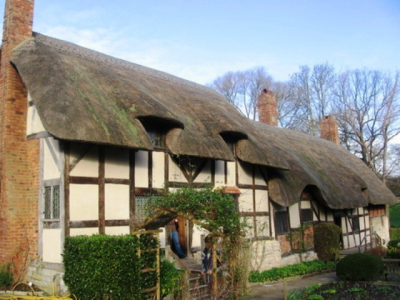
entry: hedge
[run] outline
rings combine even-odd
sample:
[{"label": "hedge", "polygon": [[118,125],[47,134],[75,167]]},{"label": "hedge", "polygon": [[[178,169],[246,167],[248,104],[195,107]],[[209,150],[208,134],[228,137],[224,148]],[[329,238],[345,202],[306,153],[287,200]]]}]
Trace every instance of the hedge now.
[{"label": "hedge", "polygon": [[157,282],[157,272],[150,272],[142,273],[143,269],[155,268],[157,263],[156,252],[144,252],[139,258],[138,253],[139,247],[143,250],[158,248],[157,241],[152,235],[142,235],[139,237],[132,235],[116,236],[96,235],[91,236],[84,236],[66,237],[65,246],[63,257],[65,270],[64,281],[68,287],[70,292],[74,294],[78,299],[114,299],[118,300],[137,299],[144,300],[143,289],[154,287]]}]

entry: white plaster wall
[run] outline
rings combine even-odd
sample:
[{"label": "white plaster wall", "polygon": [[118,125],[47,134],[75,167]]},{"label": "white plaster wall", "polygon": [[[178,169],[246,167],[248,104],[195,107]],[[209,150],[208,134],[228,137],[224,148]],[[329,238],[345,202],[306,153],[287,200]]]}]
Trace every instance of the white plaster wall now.
[{"label": "white plaster wall", "polygon": [[256,205],[256,211],[260,212],[261,211],[269,211],[268,206],[268,191],[262,190],[257,190],[255,191]]},{"label": "white plaster wall", "polygon": [[299,206],[299,205],[297,202],[289,207],[290,223],[291,228],[299,228],[300,226]]},{"label": "white plaster wall", "polygon": [[301,209],[309,209],[311,208],[311,204],[310,201],[301,201]]},{"label": "white plaster wall", "polygon": [[210,161],[208,161],[204,168],[196,178],[194,181],[194,182],[199,183],[210,183],[211,181],[211,174]]},{"label": "white plaster wall", "polygon": [[112,147],[112,148],[107,147],[105,151],[105,177],[108,178],[125,179],[129,179],[129,173],[130,175],[129,166],[130,166],[129,161],[129,151],[126,149]]},{"label": "white plaster wall", "polygon": [[236,186],[236,171],[235,162],[227,162],[227,183],[225,183],[229,186]]},{"label": "white plaster wall", "polygon": [[[92,147],[89,151],[84,157],[84,158],[80,160],[73,170],[70,173],[71,176],[94,177],[98,177],[99,173],[98,152],[98,148],[96,147]],[[73,143],[71,146],[71,153],[75,154],[75,155],[79,156],[79,152],[75,148]]]},{"label": "white plaster wall", "polygon": [[203,228],[200,227],[196,225],[193,226],[192,244],[192,248],[197,247],[201,247],[202,245],[202,241],[203,237],[207,236],[209,232]]},{"label": "white plaster wall", "polygon": [[139,151],[135,153],[135,186],[138,187],[148,187],[149,178],[148,175],[148,155],[149,155],[147,151]]},{"label": "white plaster wall", "polygon": [[75,184],[70,184],[70,221],[83,220],[98,220],[99,210],[98,204],[99,194],[98,185],[93,185],[87,184],[83,185]]},{"label": "white plaster wall", "polygon": [[215,184],[217,185],[221,185],[225,183],[225,162],[220,160],[216,160],[218,161],[215,161]]},{"label": "white plaster wall", "polygon": [[37,112],[36,106],[34,105],[32,106],[28,106],[27,121],[27,135],[28,135],[41,132],[45,132],[47,130],[45,130],[43,125]]},{"label": "white plaster wall", "polygon": [[253,182],[252,173],[252,169],[250,164],[242,163],[238,163],[238,183],[241,184],[252,184]]},{"label": "white plaster wall", "polygon": [[183,174],[179,166],[169,157],[169,181],[174,182],[187,182],[186,178]]},{"label": "white plaster wall", "polygon": [[164,152],[154,152],[152,153],[153,157],[152,176],[152,184],[154,188],[163,188],[165,184],[164,172],[165,168],[165,156]]},{"label": "white plaster wall", "polygon": [[60,155],[59,142],[55,140],[52,138],[46,138],[46,140],[50,143],[55,155],[55,159],[53,156],[49,148],[49,146],[47,142],[43,143],[44,154],[43,165],[43,180],[55,179],[60,178],[61,174],[58,166],[58,162],[60,158]]},{"label": "white plaster wall", "polygon": [[269,229],[270,225],[269,224],[269,220],[268,216],[257,216],[256,219],[257,232],[257,236],[262,236],[264,237],[269,236]]},{"label": "white plaster wall", "polygon": [[97,227],[95,228],[71,228],[70,231],[70,236],[87,235],[91,235],[98,234],[99,232]]},{"label": "white plaster wall", "polygon": [[[387,247],[387,243],[390,241],[390,237],[389,228],[390,228],[389,221],[388,217],[386,215],[384,216],[379,216],[370,218],[369,223],[370,221],[370,227],[371,233],[375,232],[378,234],[382,241],[382,244]],[[383,242],[383,241],[385,241],[385,245]]]},{"label": "white plaster wall", "polygon": [[62,263],[62,258],[61,254],[62,250],[61,235],[61,229],[56,228],[58,229],[43,229],[43,234],[42,232],[43,240],[43,261],[54,263]]},{"label": "white plaster wall", "polygon": [[246,224],[246,227],[244,229],[246,237],[250,239],[254,237],[254,221],[253,217],[242,217],[241,223],[242,222]]},{"label": "white plaster wall", "polygon": [[266,185],[266,183],[261,173],[260,172],[259,168],[256,167],[255,170],[255,184],[258,185]]},{"label": "white plaster wall", "polygon": [[129,185],[113,184],[105,184],[105,220],[120,220],[129,219],[130,215],[129,202]]},{"label": "white plaster wall", "polygon": [[106,235],[125,235],[130,233],[129,226],[114,226],[112,227],[105,227],[105,231]]},{"label": "white plaster wall", "polygon": [[241,194],[239,197],[239,211],[244,212],[254,212],[253,203],[253,199],[252,190],[246,189],[241,189]]}]

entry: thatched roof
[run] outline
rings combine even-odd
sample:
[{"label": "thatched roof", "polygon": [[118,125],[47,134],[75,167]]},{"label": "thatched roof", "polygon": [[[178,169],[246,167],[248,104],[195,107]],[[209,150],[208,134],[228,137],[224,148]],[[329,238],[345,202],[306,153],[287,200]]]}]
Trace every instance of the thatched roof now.
[{"label": "thatched roof", "polygon": [[[269,189],[271,198],[284,206],[299,201],[301,192],[306,186],[313,185],[319,189],[322,201],[332,208],[347,208],[392,202],[394,197],[362,162],[352,155],[334,144],[296,132],[272,127],[245,119],[223,96],[213,90],[168,74],[118,59],[65,42],[35,33],[32,38],[24,42],[15,49],[11,61],[15,65],[31,96],[45,129],[56,138],[73,141],[79,141],[151,150],[153,147],[143,124],[152,124],[165,129],[167,150],[174,154],[226,160],[235,160],[234,156],[225,140],[236,142],[236,155],[241,161],[271,167]],[[365,193],[362,189],[368,189],[368,198]]]}]

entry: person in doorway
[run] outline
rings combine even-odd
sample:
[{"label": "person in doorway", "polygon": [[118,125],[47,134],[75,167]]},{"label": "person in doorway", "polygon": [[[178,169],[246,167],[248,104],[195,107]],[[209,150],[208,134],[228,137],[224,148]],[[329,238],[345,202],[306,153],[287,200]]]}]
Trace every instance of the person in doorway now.
[{"label": "person in doorway", "polygon": [[[211,238],[212,237],[206,236],[204,240],[205,244],[205,248],[202,252],[202,275],[206,276],[205,277],[205,281],[208,283],[211,282],[212,278],[213,268],[213,242]],[[220,263],[218,259],[218,254],[219,250],[217,248],[217,268],[221,267],[220,266]]]},{"label": "person in doorway", "polygon": [[179,224],[177,219],[173,219],[170,224],[171,226],[171,238],[172,244],[174,247],[175,252],[178,256],[180,259],[187,257],[181,248],[179,240],[178,230],[179,228]]}]

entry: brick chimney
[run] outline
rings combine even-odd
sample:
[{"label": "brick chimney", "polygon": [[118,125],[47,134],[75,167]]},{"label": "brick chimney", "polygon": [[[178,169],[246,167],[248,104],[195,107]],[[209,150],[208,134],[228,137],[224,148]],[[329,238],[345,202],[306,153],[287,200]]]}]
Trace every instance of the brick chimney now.
[{"label": "brick chimney", "polygon": [[278,125],[278,116],[277,103],[274,95],[272,91],[270,90],[264,89],[261,93],[258,98],[258,102],[257,104],[259,116],[259,121],[269,125],[276,126]]},{"label": "brick chimney", "polygon": [[28,106],[27,91],[17,71],[10,63],[10,58],[13,50],[18,44],[32,36],[32,29],[34,0],[6,0],[4,14],[3,35],[1,51],[0,78],[0,263],[12,262],[15,281],[22,279],[26,271],[27,263],[32,259],[37,258],[38,246],[38,216],[40,145],[38,140],[27,140],[26,135],[27,111]]},{"label": "brick chimney", "polygon": [[338,127],[338,123],[336,119],[333,115],[328,115],[330,116],[324,116],[321,121],[320,124],[320,132],[321,138],[328,140],[332,142],[337,145],[340,145]]}]

